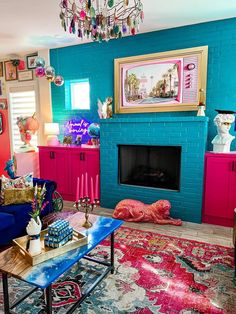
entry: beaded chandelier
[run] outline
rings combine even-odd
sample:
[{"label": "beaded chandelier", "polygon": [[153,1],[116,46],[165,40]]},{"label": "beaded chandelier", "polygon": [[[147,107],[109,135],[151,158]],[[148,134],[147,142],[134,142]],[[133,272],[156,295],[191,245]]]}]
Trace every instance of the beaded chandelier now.
[{"label": "beaded chandelier", "polygon": [[60,14],[61,24],[65,31],[76,34],[80,39],[86,38],[101,42],[103,40],[107,41],[111,38],[120,38],[126,34],[130,34],[135,35],[139,28],[140,21],[142,22],[144,17],[143,6],[141,0],[61,0],[60,3],[61,12]]}]

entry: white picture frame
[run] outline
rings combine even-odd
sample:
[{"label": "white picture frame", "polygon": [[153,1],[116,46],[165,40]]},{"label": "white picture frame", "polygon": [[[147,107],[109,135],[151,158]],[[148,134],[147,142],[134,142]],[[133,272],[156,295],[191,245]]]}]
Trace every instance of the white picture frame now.
[{"label": "white picture frame", "polygon": [[18,74],[18,81],[28,81],[33,80],[33,71],[31,70],[25,70],[23,71],[19,71]]}]

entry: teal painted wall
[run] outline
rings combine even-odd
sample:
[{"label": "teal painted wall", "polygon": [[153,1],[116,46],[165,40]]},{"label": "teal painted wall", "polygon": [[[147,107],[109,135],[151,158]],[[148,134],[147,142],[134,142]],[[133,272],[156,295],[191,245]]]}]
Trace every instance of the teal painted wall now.
[{"label": "teal painted wall", "polygon": [[[113,63],[115,58],[131,56],[199,46],[209,45],[208,64],[207,95],[206,103],[207,105],[206,115],[210,118],[208,137],[208,149],[212,149],[211,140],[215,136],[216,130],[212,122],[215,115],[215,108],[236,110],[236,64],[235,60],[236,52],[236,18],[212,22],[142,34],[102,43],[91,43],[50,50],[51,65],[55,67],[56,71],[63,76],[65,80],[89,78],[91,87],[91,111],[71,111],[65,109],[65,91],[64,87],[57,87],[52,83],[52,94],[53,120],[62,124],[68,119],[73,117],[83,117],[91,121],[98,122],[97,107],[97,97],[103,100],[108,96],[114,96],[114,76]],[[165,116],[188,116],[195,115],[195,112],[182,112],[180,113],[148,113],[125,115],[125,117],[134,118],[138,116],[144,117]],[[236,150],[236,139],[232,145],[231,149]],[[235,135],[235,131],[231,130],[231,133]]]}]

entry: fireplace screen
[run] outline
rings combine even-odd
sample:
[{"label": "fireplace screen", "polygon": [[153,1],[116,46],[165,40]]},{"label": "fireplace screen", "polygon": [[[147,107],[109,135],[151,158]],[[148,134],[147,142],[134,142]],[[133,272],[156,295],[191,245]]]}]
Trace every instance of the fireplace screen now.
[{"label": "fireplace screen", "polygon": [[119,183],[121,184],[141,186],[155,188],[160,188],[174,190],[179,190],[180,182],[181,146],[153,146],[131,145],[118,145],[119,159]]}]

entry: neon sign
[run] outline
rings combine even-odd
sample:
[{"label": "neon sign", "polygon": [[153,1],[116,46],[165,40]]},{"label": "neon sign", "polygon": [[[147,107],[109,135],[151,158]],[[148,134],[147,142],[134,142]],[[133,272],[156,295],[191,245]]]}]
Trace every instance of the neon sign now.
[{"label": "neon sign", "polygon": [[88,128],[91,123],[85,119],[71,119],[65,123],[64,128],[65,128],[64,135],[71,135],[74,143],[75,139],[76,140],[77,135],[80,135],[82,138],[82,142],[85,143],[90,139],[90,136],[88,134]]}]

